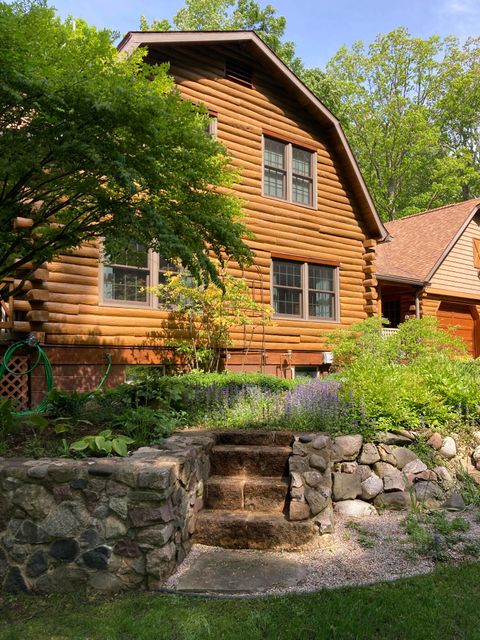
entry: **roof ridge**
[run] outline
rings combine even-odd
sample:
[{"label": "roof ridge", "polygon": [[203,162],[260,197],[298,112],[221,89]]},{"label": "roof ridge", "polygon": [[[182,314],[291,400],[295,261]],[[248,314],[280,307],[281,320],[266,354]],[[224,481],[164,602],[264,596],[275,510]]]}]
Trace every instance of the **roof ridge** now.
[{"label": "roof ridge", "polygon": [[427,210],[418,212],[389,221],[384,224],[388,224],[392,222],[397,222],[410,219],[414,217],[417,217],[438,211],[443,209],[447,209],[453,207],[466,204],[470,202],[478,202],[480,205],[480,198],[471,198],[471,199],[464,201],[457,202]]}]

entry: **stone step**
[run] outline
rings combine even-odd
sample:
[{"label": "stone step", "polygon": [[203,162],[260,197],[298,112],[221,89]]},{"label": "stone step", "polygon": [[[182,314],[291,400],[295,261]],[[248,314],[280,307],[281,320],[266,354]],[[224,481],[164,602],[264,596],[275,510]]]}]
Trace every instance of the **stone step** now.
[{"label": "stone step", "polygon": [[271,446],[217,445],[212,448],[210,458],[212,475],[231,476],[245,476],[249,475],[282,477],[288,475],[288,459],[292,452],[290,447]]},{"label": "stone step", "polygon": [[306,545],[319,535],[315,524],[311,521],[290,522],[283,515],[264,512],[253,512],[204,509],[198,514],[193,542],[206,545],[229,548],[294,550]]},{"label": "stone step", "polygon": [[216,443],[220,445],[270,446],[292,446],[294,439],[293,433],[281,431],[259,431],[237,430],[230,430],[223,432],[218,432]]},{"label": "stone step", "polygon": [[285,510],[289,484],[287,478],[251,476],[244,478],[239,477],[211,476],[206,484],[204,496],[206,509],[261,511],[281,513]]}]

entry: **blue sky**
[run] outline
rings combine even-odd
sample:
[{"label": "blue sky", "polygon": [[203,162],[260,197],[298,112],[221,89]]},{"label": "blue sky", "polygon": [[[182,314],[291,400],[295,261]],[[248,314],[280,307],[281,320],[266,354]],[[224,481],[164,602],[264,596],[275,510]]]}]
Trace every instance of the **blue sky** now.
[{"label": "blue sky", "polygon": [[[433,34],[457,36],[462,39],[480,33],[480,0],[282,0],[269,0],[279,13],[287,18],[287,39],[296,42],[298,53],[307,66],[324,66],[342,44],[350,45],[356,40],[372,41],[378,33],[386,32],[400,25],[407,26],[413,36],[426,37]],[[63,17],[71,14],[99,27],[107,27],[123,33],[129,30],[138,29],[140,15],[145,15],[150,20],[156,18],[171,18],[183,4],[183,0],[50,0]],[[263,7],[268,1],[260,0]]]}]

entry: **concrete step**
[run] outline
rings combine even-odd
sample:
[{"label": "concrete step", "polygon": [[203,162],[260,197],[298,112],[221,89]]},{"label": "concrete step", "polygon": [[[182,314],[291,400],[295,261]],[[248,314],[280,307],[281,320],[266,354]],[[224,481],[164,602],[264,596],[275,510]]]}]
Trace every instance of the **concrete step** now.
[{"label": "concrete step", "polygon": [[290,522],[283,515],[266,512],[254,512],[205,509],[198,514],[193,542],[202,544],[227,548],[295,550],[309,543],[318,535],[316,527],[312,521]]},{"label": "concrete step", "polygon": [[259,511],[280,513],[284,511],[287,498],[289,484],[287,478],[250,476],[244,478],[227,476],[211,476],[206,484],[204,496],[206,508],[211,509]]},{"label": "concrete step", "polygon": [[288,471],[288,459],[292,452],[291,447],[281,446],[273,446],[217,445],[212,448],[210,458],[212,475],[231,476],[245,476],[249,475],[264,476],[286,476]]},{"label": "concrete step", "polygon": [[259,431],[237,430],[230,430],[223,432],[218,432],[216,444],[221,445],[269,446],[292,446],[294,439],[293,432],[275,431]]}]

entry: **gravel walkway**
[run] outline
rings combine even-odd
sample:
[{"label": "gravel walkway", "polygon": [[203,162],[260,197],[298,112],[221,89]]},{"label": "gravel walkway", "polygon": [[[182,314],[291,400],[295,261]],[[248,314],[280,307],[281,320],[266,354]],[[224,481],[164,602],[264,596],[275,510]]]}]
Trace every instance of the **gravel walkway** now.
[{"label": "gravel walkway", "polygon": [[[223,593],[233,596],[280,594],[295,592],[308,592],[322,589],[371,584],[427,573],[433,570],[435,563],[430,559],[415,554],[401,525],[407,514],[396,512],[387,512],[379,516],[357,519],[337,519],[335,533],[330,547],[304,550],[300,552],[271,552],[247,550],[227,551],[219,548],[200,545],[194,545],[191,553],[174,575],[170,577],[165,586],[167,590],[207,593]],[[472,512],[447,514],[451,518],[459,516],[470,521],[471,529],[461,535],[464,541],[480,541],[480,523]],[[251,586],[241,592],[238,587],[230,589],[221,588],[231,570],[231,583],[235,583],[237,574],[241,583],[249,585],[248,572],[252,572]],[[449,554],[452,562],[465,559],[461,551],[462,544],[458,544]],[[277,565],[281,564],[285,564],[285,582],[278,579]],[[264,566],[273,564],[275,579],[271,579]],[[222,574],[215,586],[215,566]],[[242,572],[237,570],[243,561],[245,565]],[[202,572],[203,565],[213,570]],[[236,562],[231,566],[232,557]],[[189,588],[183,588],[188,582]]]}]

